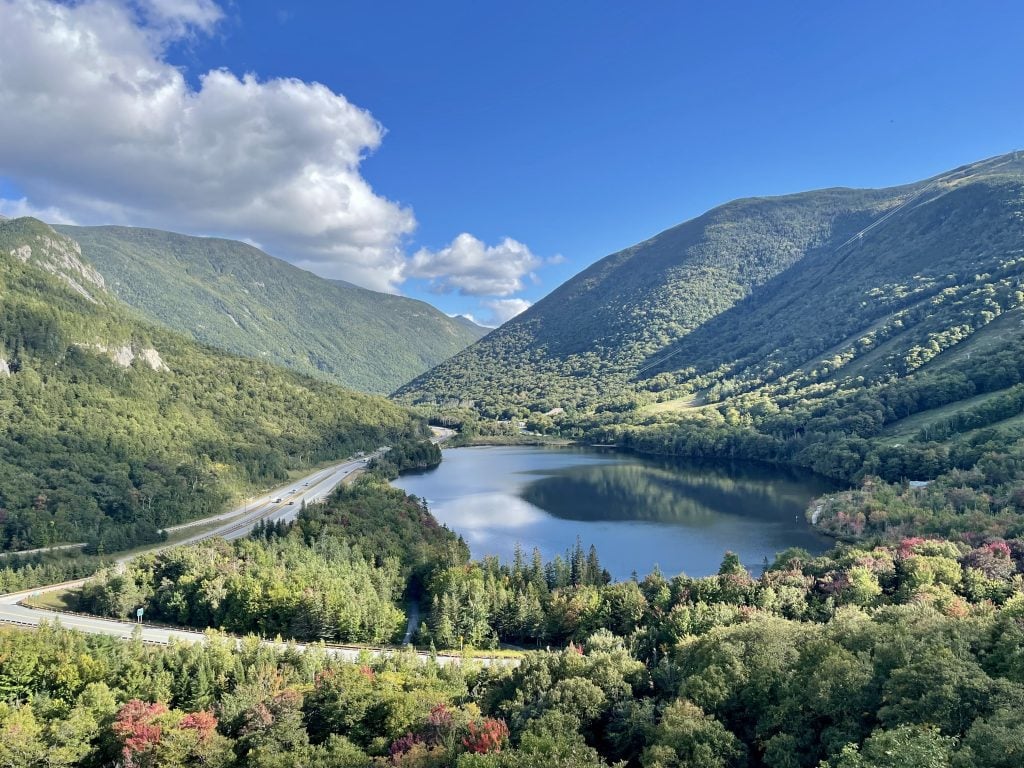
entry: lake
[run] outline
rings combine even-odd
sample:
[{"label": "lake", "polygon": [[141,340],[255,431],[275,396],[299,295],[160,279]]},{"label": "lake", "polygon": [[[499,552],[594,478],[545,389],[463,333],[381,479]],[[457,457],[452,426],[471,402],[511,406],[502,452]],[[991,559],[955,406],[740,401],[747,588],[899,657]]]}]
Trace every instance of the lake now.
[{"label": "lake", "polygon": [[794,545],[818,554],[832,547],[832,540],[815,531],[803,514],[812,498],[838,489],[828,480],[809,473],[746,463],[701,463],[645,457],[611,451],[518,446],[445,449],[443,463],[434,470],[402,476],[392,484],[426,500],[438,520],[463,536],[476,559],[491,554],[510,561],[517,542],[528,556],[536,546],[547,560],[573,546],[578,536],[585,547],[596,546],[602,564],[617,579],[628,579],[635,570],[642,577],[657,565],[667,575],[705,576],[716,572],[727,549],[736,552],[754,575],[759,574],[766,556],[770,562],[777,552]]}]

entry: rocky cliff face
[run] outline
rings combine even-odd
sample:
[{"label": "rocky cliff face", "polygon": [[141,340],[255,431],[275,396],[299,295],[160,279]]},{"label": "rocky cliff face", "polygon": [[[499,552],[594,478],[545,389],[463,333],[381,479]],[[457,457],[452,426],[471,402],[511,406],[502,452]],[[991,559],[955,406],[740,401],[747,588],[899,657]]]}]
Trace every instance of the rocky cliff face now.
[{"label": "rocky cliff face", "polygon": [[151,347],[145,348],[137,348],[130,344],[123,344],[119,346],[100,344],[80,345],[85,348],[109,356],[112,362],[123,368],[129,368],[137,358],[154,371],[163,372],[169,372],[170,368],[165,364],[157,350]]},{"label": "rocky cliff face", "polygon": [[[9,377],[19,370],[17,349],[19,345],[34,349],[45,349],[55,356],[61,355],[61,344],[71,346],[104,356],[117,366],[128,369],[136,360],[155,371],[167,373],[170,369],[150,342],[135,338],[128,322],[111,322],[113,316],[121,317],[115,297],[108,291],[104,277],[83,256],[80,246],[75,240],[34,218],[24,217],[0,222],[0,267],[11,267],[0,271],[0,297],[7,288],[5,280],[27,270],[44,272],[95,306],[85,314],[95,319],[95,323],[71,323],[60,330],[54,316],[63,312],[75,312],[63,287],[47,294],[45,284],[55,282],[40,275],[30,279],[38,298],[37,307],[23,309],[10,317],[11,331],[20,342],[13,348],[0,345],[0,378]],[[56,311],[48,313],[43,304]]]},{"label": "rocky cliff face", "polygon": [[59,277],[78,293],[89,300],[95,302],[93,293],[106,291],[105,279],[95,268],[83,261],[80,245],[70,238],[58,233],[48,226],[39,222],[24,242],[10,250],[10,255],[25,263],[30,263]]}]

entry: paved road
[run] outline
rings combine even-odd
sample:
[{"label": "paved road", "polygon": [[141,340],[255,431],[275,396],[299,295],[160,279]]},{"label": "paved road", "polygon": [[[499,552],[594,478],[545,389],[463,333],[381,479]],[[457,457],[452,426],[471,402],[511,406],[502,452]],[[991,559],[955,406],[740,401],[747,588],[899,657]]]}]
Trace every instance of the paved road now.
[{"label": "paved road", "polygon": [[[142,553],[135,553],[116,558],[115,563],[122,564],[141,554],[194,543],[214,537],[236,539],[247,535],[259,521],[295,520],[303,501],[310,503],[323,500],[337,485],[355,472],[364,468],[379,451],[364,458],[344,462],[315,472],[232,510],[200,522],[226,520],[223,524],[170,545],[159,546]],[[86,580],[82,579],[0,596],[0,621],[27,626],[36,626],[42,622],[59,618],[63,625],[87,632],[127,638],[132,636],[135,626],[131,623],[55,612],[18,605],[20,601],[36,594],[81,586]],[[202,639],[202,634],[142,625],[143,640],[165,644],[173,638],[193,641]]]},{"label": "paved road", "polygon": [[19,550],[0,553],[0,558],[5,558],[11,556],[22,556],[43,553],[48,553],[79,548],[84,548],[86,545],[85,541],[80,543],[74,543],[44,547],[28,550]]},{"label": "paved road", "polygon": [[418,601],[414,599],[407,602],[407,613],[408,615],[406,631],[402,641],[403,646],[410,644],[419,627],[420,621],[420,610]]},{"label": "paved road", "polygon": [[[177,528],[214,521],[225,520],[224,524],[176,543],[117,558],[116,563],[122,564],[142,554],[193,543],[215,537],[235,539],[246,536],[260,520],[271,522],[295,520],[303,501],[310,503],[321,501],[345,479],[362,469],[385,448],[365,457],[345,462],[320,470],[225,513]],[[138,630],[143,641],[156,644],[169,644],[172,640],[188,642],[205,642],[205,635],[197,632],[40,609],[19,605],[20,601],[37,594],[78,587],[85,583],[86,578],[0,596],[0,621],[27,627],[39,626],[42,622],[59,620],[62,626],[93,634],[99,634],[128,639]],[[368,652],[375,656],[394,653],[394,649],[372,649],[331,646],[326,649],[330,655],[356,661],[362,653]],[[519,664],[517,659],[481,657],[477,661],[486,666],[492,664]],[[434,442],[440,443],[450,438],[455,432],[440,429],[435,432]],[[460,656],[435,655],[436,662],[443,664],[461,662]],[[432,658],[429,654],[416,653],[422,659]],[[305,649],[305,644],[296,644],[299,649]],[[263,641],[269,645],[279,645],[270,641]]]},{"label": "paved road", "polygon": [[370,460],[379,454],[375,453],[365,458],[342,463],[316,472],[287,486],[283,486],[233,511],[231,517],[235,518],[211,531],[198,534],[174,545],[193,543],[207,538],[216,537],[231,540],[247,536],[257,522],[294,521],[303,503],[312,503],[322,501],[346,478],[365,467]]},{"label": "paved road", "polygon": [[[137,630],[142,641],[153,644],[166,645],[173,641],[192,643],[206,641],[206,636],[200,632],[165,628],[144,623],[136,625],[130,622],[30,608],[16,603],[39,590],[25,592],[0,596],[0,621],[26,627],[37,627],[42,621],[59,622],[61,626],[90,634],[105,635],[123,639],[131,639]],[[326,646],[325,650],[329,655],[351,661],[357,661],[364,653],[376,658],[400,652],[392,648],[365,648],[346,646]],[[416,656],[422,660],[434,659],[439,665],[462,663],[462,656],[446,654],[430,654],[417,652]],[[513,657],[503,658],[481,657],[475,660],[485,667],[494,664],[519,665],[519,659]],[[285,644],[264,640],[263,644],[283,648]],[[308,646],[302,643],[296,643],[291,646],[304,651]],[[81,582],[73,582],[68,585],[53,585],[57,589],[72,586]]]}]

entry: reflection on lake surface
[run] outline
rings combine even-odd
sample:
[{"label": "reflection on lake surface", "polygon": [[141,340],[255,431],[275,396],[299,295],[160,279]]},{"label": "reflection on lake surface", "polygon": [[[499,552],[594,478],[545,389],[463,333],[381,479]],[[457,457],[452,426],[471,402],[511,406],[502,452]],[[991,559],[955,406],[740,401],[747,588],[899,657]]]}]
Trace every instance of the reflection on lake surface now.
[{"label": "reflection on lake surface", "polygon": [[831,546],[831,540],[815,532],[803,516],[810,499],[836,488],[821,477],[789,470],[742,463],[697,463],[644,458],[628,454],[574,449],[530,447],[481,447],[445,450],[441,467],[424,473],[403,476],[393,484],[427,500],[435,517],[465,538],[475,558],[490,554],[509,560],[517,542],[528,552],[537,546],[546,559],[566,552],[579,536],[585,547],[595,544],[603,565],[618,579],[628,578],[634,570],[642,576],[657,565],[667,574],[707,575],[716,572],[725,550],[734,550],[755,574],[765,559],[792,545],[820,553]]}]

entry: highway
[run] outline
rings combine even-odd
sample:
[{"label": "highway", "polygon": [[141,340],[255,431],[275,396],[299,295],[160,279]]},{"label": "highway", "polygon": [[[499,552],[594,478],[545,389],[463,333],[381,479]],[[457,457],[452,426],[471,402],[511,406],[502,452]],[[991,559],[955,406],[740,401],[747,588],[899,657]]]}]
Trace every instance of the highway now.
[{"label": "highway", "polygon": [[[224,521],[222,525],[169,545],[164,545],[118,558],[114,562],[121,564],[141,555],[217,537],[231,540],[246,536],[258,522],[293,521],[304,503],[320,502],[344,480],[365,467],[373,459],[387,450],[382,448],[366,457],[348,461],[314,472],[222,514],[167,529],[176,530],[217,521]],[[62,626],[84,632],[129,639],[138,631],[143,642],[166,645],[172,641],[203,642],[206,636],[199,632],[28,607],[19,603],[27,598],[42,593],[80,587],[87,578],[0,596],[0,622],[26,627],[37,627],[43,622],[59,621]],[[375,656],[394,653],[395,649],[370,649],[357,647],[327,646],[327,652],[336,657],[352,660],[367,652]],[[434,658],[440,664],[461,662],[461,656],[416,653],[422,659]],[[498,664],[519,664],[516,658],[481,657],[476,660],[483,665]],[[442,443],[455,433],[451,430],[436,428],[432,442]],[[299,650],[307,647],[303,644],[294,644]],[[280,645],[265,639],[267,645]]]},{"label": "highway", "polygon": [[[166,645],[173,641],[192,643],[206,641],[206,635],[200,632],[162,627],[144,623],[136,623],[76,614],[38,609],[20,605],[19,601],[43,591],[52,591],[80,585],[84,580],[18,593],[0,596],[0,622],[26,627],[38,627],[43,621],[59,622],[61,626],[90,634],[106,635],[122,639],[132,639],[136,630],[144,643]],[[349,646],[329,645],[324,648],[328,655],[350,661],[357,661],[364,653],[374,657],[393,654],[400,651],[393,648],[373,648]],[[442,665],[462,663],[462,656],[447,654],[430,654],[417,651],[416,656],[423,661],[431,659]],[[513,657],[484,657],[473,659],[485,667],[494,664],[518,665],[520,659]],[[263,639],[263,644],[284,649],[285,644]],[[290,646],[304,651],[308,646],[302,643],[294,643]]]},{"label": "highway", "polygon": [[[170,545],[164,545],[116,558],[115,563],[122,564],[141,555],[216,537],[232,540],[246,536],[259,521],[294,521],[304,501],[310,503],[321,501],[344,480],[367,465],[369,461],[382,453],[382,449],[366,457],[348,461],[314,472],[224,513],[179,527],[185,527],[201,523],[224,521],[221,525]],[[81,586],[87,579],[82,579],[0,596],[0,621],[25,626],[38,626],[41,622],[59,620],[63,626],[90,633],[130,638],[137,627],[134,623],[31,608],[18,603],[33,595]],[[171,629],[142,624],[140,628],[143,641],[166,644],[173,638],[193,642],[204,639],[202,633]],[[352,649],[353,658],[359,652]]]},{"label": "highway", "polygon": [[345,479],[355,472],[364,468],[370,461],[382,452],[378,451],[366,457],[342,463],[313,473],[306,477],[279,488],[215,519],[227,519],[224,525],[177,542],[174,546],[194,543],[208,538],[217,537],[232,540],[248,535],[257,522],[294,521],[303,503],[315,503],[323,500]]},{"label": "highway", "polygon": [[[45,588],[0,596],[0,622],[26,627],[37,627],[42,621],[59,622],[61,626],[90,634],[106,635],[122,639],[132,639],[136,630],[144,643],[166,645],[173,641],[192,643],[206,641],[206,637],[202,632],[167,628],[144,623],[136,624],[131,622],[31,608],[17,603],[32,594],[81,585],[80,581]],[[400,651],[393,648],[373,648],[349,646],[329,645],[324,648],[328,655],[356,662],[364,653],[374,657],[393,654]],[[417,651],[416,656],[422,660],[432,659],[441,665],[462,663],[462,656],[447,654],[430,654]],[[473,660],[484,666],[495,664],[518,665],[519,659],[512,657],[489,657],[483,656]],[[263,639],[263,644],[285,649],[285,644]],[[294,643],[290,646],[304,651],[308,646],[302,643]]]}]

